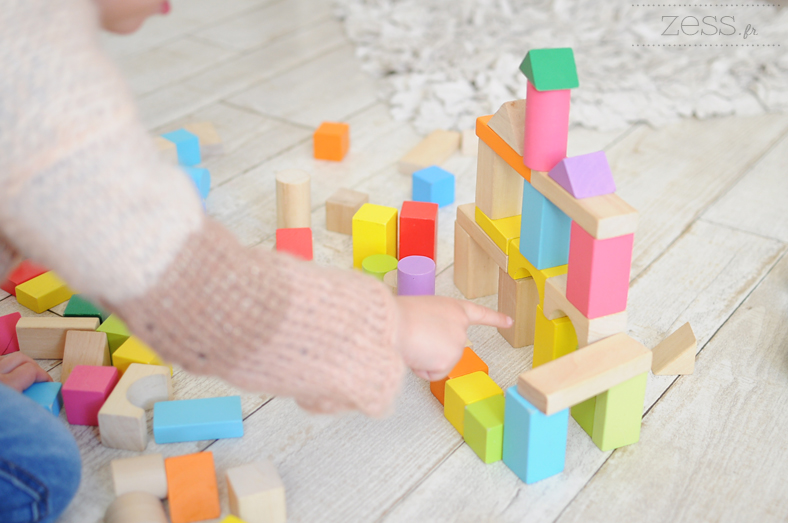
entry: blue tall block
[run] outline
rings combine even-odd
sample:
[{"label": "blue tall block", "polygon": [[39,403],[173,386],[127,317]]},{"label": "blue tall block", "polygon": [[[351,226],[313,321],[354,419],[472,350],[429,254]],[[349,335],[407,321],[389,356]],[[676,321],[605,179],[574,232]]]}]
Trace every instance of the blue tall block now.
[{"label": "blue tall block", "polygon": [[209,193],[211,182],[210,172],[206,168],[190,167],[183,166],[182,168],[192,180],[196,187],[202,199],[205,200]]},{"label": "blue tall block", "polygon": [[58,417],[63,404],[61,392],[62,385],[58,382],[42,382],[38,383],[34,383],[22,393],[43,407],[54,415]]},{"label": "blue tall block", "polygon": [[199,138],[194,134],[184,129],[180,129],[169,133],[163,134],[162,137],[172,142],[176,145],[178,160],[181,165],[188,166],[193,166],[201,163],[201,153],[199,143]]},{"label": "blue tall block", "polygon": [[455,200],[455,179],[454,175],[437,166],[432,166],[412,173],[412,183],[413,201],[436,203],[441,207],[452,204]]},{"label": "blue tall block", "polygon": [[520,240],[520,252],[533,265],[539,270],[568,264],[571,223],[571,219],[537,190],[529,183],[524,183],[523,195]]},{"label": "blue tall block", "polygon": [[529,484],[542,480],[564,471],[569,413],[568,408],[550,416],[546,416],[521,396],[514,385],[506,390],[503,447],[503,461],[520,479]]},{"label": "blue tall block", "polygon": [[168,443],[214,439],[242,437],[243,433],[242,412],[240,396],[168,401],[154,403],[153,431],[156,443]]}]

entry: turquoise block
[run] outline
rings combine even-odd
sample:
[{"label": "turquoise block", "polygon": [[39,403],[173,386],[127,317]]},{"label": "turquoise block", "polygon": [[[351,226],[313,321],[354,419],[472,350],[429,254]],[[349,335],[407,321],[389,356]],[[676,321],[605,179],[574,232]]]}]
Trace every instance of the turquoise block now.
[{"label": "turquoise block", "polygon": [[211,182],[210,172],[204,168],[190,167],[182,166],[183,170],[187,173],[195,185],[202,199],[205,200],[209,193]]},{"label": "turquoise block", "polygon": [[414,172],[412,176],[412,185],[413,201],[436,203],[442,208],[455,202],[455,179],[454,175],[437,166],[432,166],[427,168]]},{"label": "turquoise block", "polygon": [[35,383],[25,390],[23,394],[31,399],[56,416],[58,417],[63,404],[61,392],[62,385],[58,382],[42,382]]},{"label": "turquoise block", "polygon": [[503,461],[520,479],[529,484],[542,480],[564,471],[569,413],[568,408],[550,416],[546,416],[521,396],[514,385],[506,390],[503,448]]},{"label": "turquoise block", "polygon": [[240,396],[157,402],[154,406],[153,430],[156,443],[168,443],[242,437],[243,433],[242,412]]},{"label": "turquoise block", "polygon": [[568,264],[571,224],[571,219],[556,206],[528,183],[524,183],[520,238],[520,253],[533,265],[539,270]]},{"label": "turquoise block", "polygon": [[184,129],[180,129],[169,133],[163,134],[162,137],[172,142],[176,145],[178,160],[181,165],[188,166],[193,166],[201,163],[201,153],[199,143],[199,138],[194,134]]}]

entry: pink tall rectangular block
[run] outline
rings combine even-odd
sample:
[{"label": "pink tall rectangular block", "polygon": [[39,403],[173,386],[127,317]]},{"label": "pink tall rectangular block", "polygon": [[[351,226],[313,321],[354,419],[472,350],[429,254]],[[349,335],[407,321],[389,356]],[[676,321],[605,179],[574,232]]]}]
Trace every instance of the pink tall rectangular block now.
[{"label": "pink tall rectangular block", "polygon": [[81,425],[98,426],[98,413],[119,380],[118,369],[113,366],[93,366],[77,365],[72,371],[63,387],[61,392],[68,422],[74,425]]},{"label": "pink tall rectangular block", "polygon": [[613,314],[626,310],[628,294],[634,234],[626,235],[603,240],[599,240],[594,238],[573,221],[571,227],[566,297],[586,318],[596,318]]},{"label": "pink tall rectangular block", "polygon": [[568,137],[570,98],[570,89],[551,91],[537,91],[532,84],[528,81],[526,104],[523,158],[523,163],[532,170],[549,172],[559,161],[566,157]]},{"label": "pink tall rectangular block", "polygon": [[21,317],[20,313],[16,312],[0,317],[0,355],[8,354],[14,352],[19,351],[19,347],[16,329],[16,325]]}]

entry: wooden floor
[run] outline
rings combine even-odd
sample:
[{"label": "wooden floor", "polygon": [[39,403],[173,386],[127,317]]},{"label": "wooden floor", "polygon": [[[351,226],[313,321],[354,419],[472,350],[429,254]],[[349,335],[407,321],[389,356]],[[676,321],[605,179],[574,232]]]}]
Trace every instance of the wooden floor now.
[{"label": "wooden floor", "polygon": [[[424,381],[408,376],[394,416],[379,422],[358,415],[314,416],[301,411],[291,399],[243,395],[245,435],[243,439],[149,446],[147,451],[171,456],[207,449],[214,451],[225,513],[227,509],[223,470],[265,456],[275,461],[286,484],[290,522],[536,521],[783,521],[788,513],[788,418],[783,411],[788,400],[788,217],[788,137],[788,115],[769,115],[699,122],[691,119],[659,130],[637,125],[617,134],[574,129],[570,135],[570,155],[606,149],[621,196],[642,212],[635,240],[629,308],[629,333],[650,347],[689,320],[699,340],[695,375],[683,377],[649,377],[641,442],[613,452],[600,452],[575,422],[570,422],[565,473],[533,485],[525,485],[501,463],[484,465],[449,424]],[[226,141],[227,155],[206,163],[213,177],[208,212],[227,226],[248,246],[270,250],[275,227],[274,173],[285,168],[304,168],[311,173],[316,263],[351,267],[351,238],[325,231],[324,201],[338,186],[368,191],[372,202],[397,207],[410,196],[410,179],[397,173],[395,161],[420,139],[409,125],[391,120],[386,105],[376,100],[376,83],[361,71],[352,47],[325,1],[301,0],[176,0],[171,17],[154,20],[134,37],[106,37],[106,45],[127,74],[146,124],[155,134],[174,129],[187,120],[212,120]],[[84,471],[80,491],[61,522],[97,523],[113,498],[108,462],[134,453],[103,448],[96,427],[71,427],[83,453]],[[507,388],[531,362],[532,348],[513,350],[493,328],[472,328],[468,335],[499,385]],[[352,152],[341,164],[311,160],[311,132],[323,120],[348,121],[352,127]],[[453,283],[453,224],[456,205],[440,210],[437,293],[460,297]],[[234,394],[234,390],[216,379],[197,377],[176,369],[174,377],[176,399]],[[475,158],[457,155],[444,165],[457,175],[457,202],[474,200]],[[31,316],[10,297],[0,300],[0,314],[18,311]],[[59,361],[42,362],[54,378],[59,378]],[[495,295],[477,301],[495,307]]]}]

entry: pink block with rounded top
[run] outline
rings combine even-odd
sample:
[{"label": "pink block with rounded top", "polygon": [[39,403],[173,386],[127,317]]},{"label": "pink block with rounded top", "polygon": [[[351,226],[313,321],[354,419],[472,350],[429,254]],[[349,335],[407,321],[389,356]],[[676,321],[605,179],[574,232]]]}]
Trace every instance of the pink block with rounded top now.
[{"label": "pink block with rounded top", "polygon": [[538,91],[528,81],[527,90],[523,158],[523,163],[532,170],[543,171],[549,171],[566,156],[568,137],[570,97],[570,90]]},{"label": "pink block with rounded top", "polygon": [[113,366],[94,366],[78,365],[73,368],[66,382],[63,386],[61,392],[68,422],[74,425],[81,425],[98,426],[98,413],[119,380],[118,369]]},{"label": "pink block with rounded top", "polygon": [[19,351],[19,347],[16,329],[16,325],[21,317],[20,313],[16,312],[0,317],[0,355],[9,354],[13,352]]},{"label": "pink block with rounded top", "polygon": [[435,280],[436,264],[430,257],[414,255],[406,257],[400,260],[397,267],[397,293],[401,296],[410,296],[431,295],[435,295]]}]

